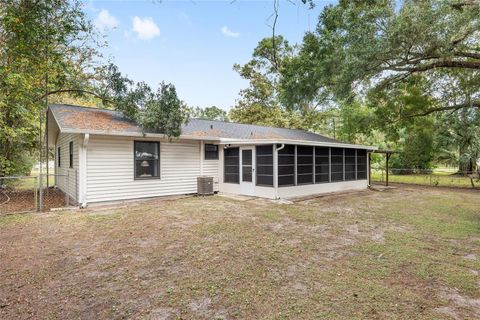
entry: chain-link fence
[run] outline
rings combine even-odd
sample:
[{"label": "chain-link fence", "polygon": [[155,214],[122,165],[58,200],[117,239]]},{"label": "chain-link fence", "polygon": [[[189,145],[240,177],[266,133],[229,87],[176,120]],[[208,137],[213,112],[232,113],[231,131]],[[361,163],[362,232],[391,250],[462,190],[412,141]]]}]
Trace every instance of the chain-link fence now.
[{"label": "chain-link fence", "polygon": [[21,177],[0,177],[0,214],[20,212],[37,211],[38,181],[38,177],[23,176]]},{"label": "chain-link fence", "polygon": [[[439,187],[471,188],[480,189],[480,177],[478,172],[462,172],[452,168],[434,169],[423,170],[421,169],[398,169],[394,168],[388,170],[388,179],[389,183],[397,183],[423,185]],[[372,169],[371,176],[371,182],[384,184],[386,182],[387,176],[385,169]]]},{"label": "chain-link fence", "polygon": [[73,198],[77,191],[77,186],[76,175],[72,176],[68,175],[48,175],[44,174],[40,176],[22,176],[0,177],[0,214],[16,213],[38,211],[46,211],[55,208],[65,207],[74,204]]}]

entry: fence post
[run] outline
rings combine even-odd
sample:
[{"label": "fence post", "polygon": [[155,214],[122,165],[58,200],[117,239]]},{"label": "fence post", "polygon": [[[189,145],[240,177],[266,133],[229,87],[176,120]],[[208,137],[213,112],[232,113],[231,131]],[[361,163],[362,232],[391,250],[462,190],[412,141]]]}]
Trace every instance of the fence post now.
[{"label": "fence post", "polygon": [[39,176],[39,207],[39,211],[43,211],[43,190],[42,185],[43,183],[42,178],[43,174],[40,173]]},{"label": "fence post", "polygon": [[69,183],[69,172],[67,169],[66,181],[65,186],[66,184],[65,191],[65,202],[66,206],[69,206],[69,198],[68,191],[70,186]]},{"label": "fence post", "polygon": [[38,201],[38,196],[37,191],[38,193],[37,185],[38,181],[36,180],[39,178],[35,177],[34,178],[34,207],[35,211],[39,212]]}]

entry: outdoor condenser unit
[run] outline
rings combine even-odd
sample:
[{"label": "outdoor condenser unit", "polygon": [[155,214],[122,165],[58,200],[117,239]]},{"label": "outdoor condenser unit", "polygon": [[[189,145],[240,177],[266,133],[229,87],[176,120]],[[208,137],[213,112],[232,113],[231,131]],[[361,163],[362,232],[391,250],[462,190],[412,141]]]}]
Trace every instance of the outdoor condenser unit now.
[{"label": "outdoor condenser unit", "polygon": [[213,177],[201,176],[197,178],[197,193],[200,195],[211,195],[214,193],[213,188]]}]

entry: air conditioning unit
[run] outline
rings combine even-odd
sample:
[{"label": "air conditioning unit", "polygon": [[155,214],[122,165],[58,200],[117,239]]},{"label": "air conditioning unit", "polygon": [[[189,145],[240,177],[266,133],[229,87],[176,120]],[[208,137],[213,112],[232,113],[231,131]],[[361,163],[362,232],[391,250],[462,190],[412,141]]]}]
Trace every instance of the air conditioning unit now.
[{"label": "air conditioning unit", "polygon": [[201,176],[197,178],[197,193],[200,195],[211,195],[214,193],[213,188],[213,177]]}]

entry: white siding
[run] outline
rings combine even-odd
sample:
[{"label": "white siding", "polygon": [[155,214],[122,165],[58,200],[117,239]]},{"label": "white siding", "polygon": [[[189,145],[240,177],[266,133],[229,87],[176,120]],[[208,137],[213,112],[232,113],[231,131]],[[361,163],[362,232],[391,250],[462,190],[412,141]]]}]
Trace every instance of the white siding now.
[{"label": "white siding", "polygon": [[[80,135],[76,134],[60,133],[57,142],[55,152],[55,175],[56,173],[55,181],[58,188],[69,195],[73,200],[77,201],[78,197],[78,181],[79,157],[79,151]],[[73,141],[73,167],[70,169],[69,158],[69,143]],[[58,166],[58,147],[60,147],[61,157],[61,167]]]},{"label": "white siding", "polygon": [[209,176],[213,177],[214,183],[214,191],[219,191],[219,169],[220,161],[218,160],[204,160],[203,165],[203,175],[205,176]]},{"label": "white siding", "polygon": [[200,151],[199,142],[178,141],[172,142],[165,140],[160,140],[160,179],[134,180],[134,139],[126,137],[100,136],[91,136],[87,150],[87,202],[94,202],[120,200],[170,195],[197,193],[197,178],[200,174]]}]

